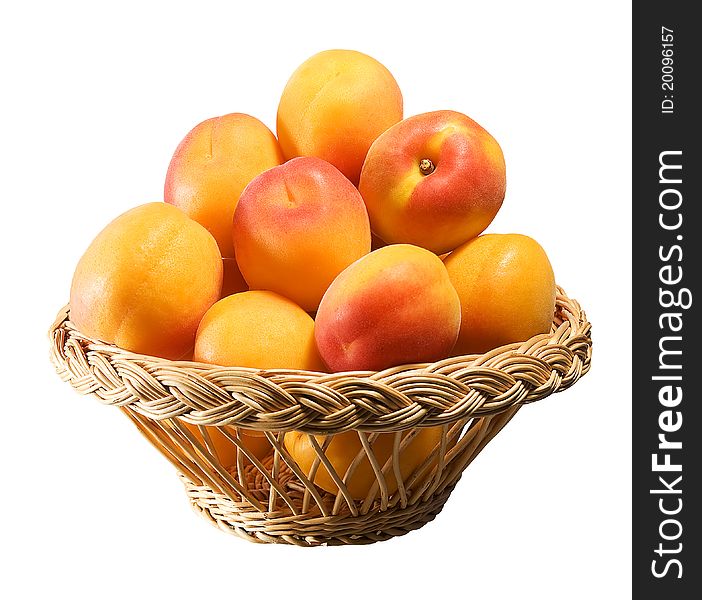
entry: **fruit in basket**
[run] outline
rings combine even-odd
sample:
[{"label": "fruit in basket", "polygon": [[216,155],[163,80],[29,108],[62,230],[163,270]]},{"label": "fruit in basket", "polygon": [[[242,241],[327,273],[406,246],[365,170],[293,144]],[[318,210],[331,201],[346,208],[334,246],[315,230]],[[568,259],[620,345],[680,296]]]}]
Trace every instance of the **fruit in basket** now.
[{"label": "fruit in basket", "polygon": [[283,162],[283,156],[274,134],[259,120],[246,114],[233,113],[204,121],[191,130],[177,147],[168,168],[164,190],[164,201],[180,208],[193,219],[205,226],[216,239],[223,256],[229,258],[235,257],[231,232],[231,223],[238,199],[245,187],[256,175]]},{"label": "fruit in basket", "polygon": [[[142,433],[177,467],[192,504],[220,528],[252,540],[309,546],[372,543],[421,527],[440,510],[464,470],[523,404],[569,385],[590,368],[590,325],[580,307],[557,288],[546,253],[533,239],[519,235],[480,235],[500,208],[505,192],[505,162],[499,145],[485,130],[460,112],[440,111],[402,120],[402,98],[393,77],[372,58],[350,51],[329,51],[313,57],[297,70],[287,85],[278,110],[279,145],[271,132],[250,116],[233,114],[199,124],[180,144],[168,169],[164,203],[142,206],[121,216],[99,234],[78,264],[71,289],[71,314],[60,313],[51,329],[52,359],[59,373],[79,391],[121,398],[126,384],[132,394],[125,409]],[[528,383],[528,395],[495,392],[512,374]],[[86,334],[135,351],[179,360],[174,362],[133,355],[102,343],[86,344]],[[388,432],[422,413],[429,427]],[[399,401],[405,397],[434,404],[435,414]],[[199,427],[184,421],[207,416],[227,425]],[[275,436],[237,427],[241,424],[275,429]],[[557,292],[559,328],[550,336]],[[162,387],[132,374],[148,371]],[[73,363],[90,366],[90,383]],[[576,374],[559,386],[558,371]],[[418,363],[436,362],[443,368],[425,369]],[[535,353],[546,361],[530,370]],[[335,516],[320,522],[326,506]],[[543,342],[554,351],[543,356]],[[457,357],[487,351],[486,356]],[[357,428],[382,429],[366,434]]]},{"label": "fruit in basket", "polygon": [[223,366],[249,367],[259,369],[300,369],[318,371],[325,370],[314,343],[314,321],[305,311],[288,299],[269,291],[248,291],[228,296],[214,304],[205,314],[197,331],[193,360]]},{"label": "fruit in basket", "polygon": [[131,351],[173,359],[181,358],[193,347],[196,331],[201,318],[219,297],[222,283],[222,263],[218,246],[209,232],[175,207],[159,202],[142,205],[128,211],[115,219],[97,235],[79,261],[73,277],[70,294],[71,320],[82,333]]},{"label": "fruit in basket", "polygon": [[[207,427],[207,432],[220,463],[226,468],[234,466],[237,461],[237,446],[232,442],[220,431],[215,427]],[[239,438],[243,446],[254,456],[260,460],[272,452],[273,448],[263,432],[239,428]],[[201,443],[205,444],[204,439],[197,426],[183,422],[185,426]],[[236,437],[236,427],[226,426],[224,428],[232,437]],[[244,456],[245,463],[251,462]]]},{"label": "fruit in basket", "polygon": [[328,50],[314,55],[297,68],[285,86],[278,108],[277,119],[277,132],[284,155],[288,159],[299,156],[315,156],[331,162],[356,185],[363,161],[370,146],[381,133],[402,119],[403,103],[401,91],[391,73],[378,61],[360,52],[348,50]]},{"label": "fruit in basket", "polygon": [[393,126],[376,139],[367,154],[360,177],[359,189],[367,205],[373,233],[388,243],[408,243],[424,247],[438,254],[448,252],[481,233],[491,222],[500,208],[505,195],[506,177],[503,153],[497,141],[475,121],[458,112],[443,110],[412,116]]},{"label": "fruit in basket", "polygon": [[[346,482],[350,495],[355,499],[364,499],[377,479],[370,461],[365,453],[358,434],[355,430],[334,435],[326,450],[325,455],[342,481],[347,470],[359,453],[364,453],[353,473]],[[399,454],[399,466],[403,482],[429,457],[441,441],[442,426],[420,428],[415,436]],[[317,455],[307,433],[292,431],[285,434],[284,441],[285,448],[295,460],[305,474],[309,474]],[[381,469],[392,456],[395,433],[380,433],[371,445],[373,453]],[[312,482],[327,492],[337,494],[338,487],[326,466],[320,463]],[[392,464],[384,474],[389,494],[395,493],[398,487]],[[321,448],[326,436],[314,436]],[[426,468],[430,472],[435,460]],[[403,438],[410,432],[403,432]]]},{"label": "fruit in basket", "polygon": [[[231,295],[218,302],[203,316],[197,335],[193,360],[225,366],[249,367],[263,369],[286,368],[294,369],[323,370],[323,365],[314,344],[312,318],[299,307],[287,299],[268,291],[248,291]],[[240,428],[239,433],[242,443],[256,458],[261,459],[273,450],[264,433]],[[228,467],[236,463],[236,446],[222,433],[214,428],[207,428],[221,463]],[[196,426],[186,425],[201,441],[202,437]],[[235,428],[225,427],[234,436]]]},{"label": "fruit in basket", "polygon": [[524,341],[537,334],[549,332],[554,317],[556,292],[554,274],[549,260],[543,248],[532,238],[518,234],[487,234],[478,237],[457,248],[444,260],[451,281],[458,293],[461,303],[461,329],[452,355],[481,353],[508,343]]},{"label": "fruit in basket", "polygon": [[332,371],[359,370],[378,370],[407,363],[435,361],[448,355],[457,338],[460,325],[460,304],[458,296],[449,279],[445,266],[437,256],[425,249],[405,244],[398,244],[380,248],[358,260],[340,274],[325,293],[316,316],[315,337],[322,358]]},{"label": "fruit in basket", "polygon": [[250,288],[270,290],[289,298],[311,313],[316,310],[323,294],[332,281],[343,269],[370,251],[370,228],[363,200],[358,191],[334,166],[318,158],[301,157],[269,170],[254,179],[241,196],[234,215],[233,234],[237,263]]}]

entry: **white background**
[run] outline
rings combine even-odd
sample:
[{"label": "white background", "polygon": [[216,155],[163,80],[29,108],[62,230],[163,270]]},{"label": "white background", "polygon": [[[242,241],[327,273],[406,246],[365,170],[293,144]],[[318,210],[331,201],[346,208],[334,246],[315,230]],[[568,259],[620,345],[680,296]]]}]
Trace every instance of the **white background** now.
[{"label": "white background", "polygon": [[[382,3],[357,1],[350,3],[271,2],[119,3],[27,2],[1,10],[0,195],[2,202],[2,434],[0,595],[6,598],[282,597],[444,597],[570,599],[628,597],[630,588],[630,210],[630,6],[628,2],[425,2]],[[463,111],[486,127],[502,145],[508,166],[508,197],[489,231],[529,233],[547,249],[560,284],[581,302],[594,325],[593,371],[570,390],[525,408],[468,470],[437,520],[415,533],[374,546],[310,549],[250,544],[216,530],[192,513],[175,472],[118,411],[76,394],[56,377],[48,360],[47,328],[67,298],[74,265],[97,231],[118,214],[135,205],[161,199],[166,168],[177,143],[199,120],[230,112],[249,112],[274,129],[277,101],[288,76],[306,57],[326,48],[354,48],[373,55],[392,71],[404,92],[406,115],[443,108]]]}]

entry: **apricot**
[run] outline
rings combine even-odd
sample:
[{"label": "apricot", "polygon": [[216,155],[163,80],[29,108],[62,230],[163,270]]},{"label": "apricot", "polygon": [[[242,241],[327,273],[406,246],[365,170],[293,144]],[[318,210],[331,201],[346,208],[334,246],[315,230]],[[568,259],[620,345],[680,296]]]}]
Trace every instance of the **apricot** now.
[{"label": "apricot", "polygon": [[207,230],[173,206],[159,202],[142,205],[126,212],[107,225],[92,242],[79,261],[73,277],[70,295],[70,319],[82,333],[131,351],[173,359],[182,357],[193,347],[196,331],[201,318],[219,296],[222,283],[222,261],[216,242]]},{"label": "apricot", "polygon": [[[265,291],[249,291],[231,295],[217,302],[204,316],[198,330],[193,360],[225,366],[252,367],[262,369],[282,368],[320,370],[324,368],[314,344],[312,318],[292,302],[276,294]],[[263,432],[239,428],[239,434],[242,444],[257,458],[262,460],[273,448]],[[227,467],[236,463],[236,447],[225,435],[215,428],[207,429],[220,461]],[[196,426],[185,424],[201,441],[201,434]],[[235,435],[235,427],[226,427],[231,434]]]},{"label": "apricot", "polygon": [[[399,455],[399,464],[401,476],[404,481],[426,460],[441,441],[442,426],[421,428]],[[325,455],[338,475],[343,480],[347,470],[355,458],[363,449],[358,433],[354,430],[334,435],[325,451]],[[295,460],[305,474],[309,474],[317,455],[310,441],[308,434],[296,431],[285,433],[284,442],[286,449]],[[377,478],[366,454],[355,468],[353,473],[346,482],[349,493],[355,499],[364,499]],[[381,433],[376,438],[371,447],[381,469],[392,456],[395,433]],[[312,482],[329,493],[337,493],[338,487],[325,465],[320,463]],[[393,468],[391,467],[384,474],[389,494],[395,493],[398,487]],[[321,448],[326,436],[314,436]]]},{"label": "apricot", "polygon": [[[215,427],[207,427],[207,433],[213,446],[220,463],[226,468],[230,467],[236,464],[237,460],[237,446],[226,437],[220,430]],[[239,438],[243,446],[254,456],[260,460],[272,452],[272,446],[263,432],[239,428]],[[205,446],[204,439],[197,426],[183,422],[183,425]],[[224,428],[232,437],[236,437],[236,427],[226,426]],[[250,462],[244,457],[246,463]]]},{"label": "apricot", "polygon": [[453,355],[481,353],[508,343],[524,341],[535,335],[550,332],[555,309],[556,288],[553,270],[545,251],[537,242],[528,236],[517,234],[486,234],[469,241],[452,252],[445,260],[446,269],[461,301],[461,327],[457,342],[453,350]]},{"label": "apricot", "polygon": [[314,321],[305,311],[288,299],[269,291],[248,291],[231,295],[218,301],[205,313],[198,328],[195,343],[194,360],[224,366],[250,367],[260,369],[300,369],[318,371],[325,370],[314,343]]},{"label": "apricot", "polygon": [[460,303],[443,263],[436,255],[424,249],[406,244],[387,246],[374,251],[355,262],[340,274],[325,293],[316,316],[315,337],[321,356],[332,371],[359,370],[380,370],[391,366],[409,363],[435,361],[448,355],[456,340],[460,326]]},{"label": "apricot", "polygon": [[234,215],[233,234],[237,263],[250,288],[271,290],[291,299],[307,311],[315,311],[326,289],[340,272],[353,262],[370,251],[370,231],[368,218],[363,201],[357,189],[332,165],[318,158],[301,157],[269,170],[254,179],[242,194]]},{"label": "apricot", "polygon": [[283,156],[274,134],[259,120],[246,114],[233,113],[209,119],[195,126],[179,144],[172,158],[167,172],[164,190],[164,201],[180,208],[193,219],[207,228],[216,239],[223,257],[234,258],[231,224],[235,208],[242,191],[251,180],[262,172],[283,162]]},{"label": "apricot", "polygon": [[364,159],[372,143],[382,132],[402,119],[403,101],[401,92],[391,73],[378,61],[360,52],[348,50],[328,50],[314,55],[297,68],[285,86],[278,108],[277,119],[277,132],[284,155],[288,159],[299,156],[316,156],[333,164],[356,185]]},{"label": "apricot", "polygon": [[438,254],[446,253],[479,234],[491,223],[503,202],[506,186],[506,174],[503,153],[497,141],[477,123],[461,113],[446,110],[415,115],[393,126],[376,139],[367,154],[360,177],[359,189],[366,203],[373,233],[388,243],[408,243],[424,247]]}]

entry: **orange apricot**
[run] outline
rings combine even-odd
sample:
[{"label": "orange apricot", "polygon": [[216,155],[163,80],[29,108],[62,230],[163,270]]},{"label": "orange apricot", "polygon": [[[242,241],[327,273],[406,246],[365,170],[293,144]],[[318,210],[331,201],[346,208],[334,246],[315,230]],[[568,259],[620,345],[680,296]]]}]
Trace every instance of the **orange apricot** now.
[{"label": "orange apricot", "polygon": [[131,209],[108,224],[92,242],[78,263],[72,281],[70,296],[70,319],[82,333],[131,351],[173,359],[181,358],[193,347],[196,331],[201,318],[219,297],[222,283],[222,261],[216,242],[207,230],[175,207],[162,203],[150,203]]},{"label": "orange apricot", "polygon": [[[265,291],[248,291],[231,295],[214,304],[204,316],[198,329],[194,354],[195,361],[227,366],[249,367],[263,369],[283,368],[317,370],[325,369],[314,345],[312,318],[294,303],[274,293]],[[261,459],[272,451],[272,446],[263,432],[239,428],[240,441],[256,458]],[[236,463],[236,446],[221,432],[215,428],[208,428],[208,433],[220,460],[226,467]],[[202,437],[196,426],[186,425],[202,441]],[[224,427],[235,437],[236,428]]]},{"label": "orange apricot", "polygon": [[193,360],[223,366],[249,367],[260,369],[298,369],[320,371],[325,370],[314,343],[314,321],[305,311],[288,299],[269,291],[249,291],[231,295],[215,303],[204,315],[197,331]]},{"label": "orange apricot", "polygon": [[360,52],[348,50],[328,50],[314,55],[297,68],[287,83],[280,100],[277,116],[277,132],[284,155],[288,159],[299,156],[316,156],[333,164],[356,185],[364,159],[373,141],[384,131],[402,119],[403,103],[401,91],[391,73],[377,60]]},{"label": "orange apricot", "polygon": [[485,234],[469,241],[452,252],[444,261],[451,282],[457,291],[461,302],[461,326],[459,335],[452,355],[481,353],[508,343],[524,341],[537,334],[549,332],[554,317],[556,291],[554,274],[549,260],[543,248],[532,238],[518,234]]},{"label": "orange apricot", "polygon": [[180,208],[193,219],[205,226],[216,239],[223,256],[227,258],[235,257],[231,234],[231,224],[235,208],[242,191],[253,178],[266,170],[283,163],[283,156],[274,134],[259,120],[246,114],[233,113],[204,121],[191,130],[177,147],[169,165],[164,188],[164,201]]}]

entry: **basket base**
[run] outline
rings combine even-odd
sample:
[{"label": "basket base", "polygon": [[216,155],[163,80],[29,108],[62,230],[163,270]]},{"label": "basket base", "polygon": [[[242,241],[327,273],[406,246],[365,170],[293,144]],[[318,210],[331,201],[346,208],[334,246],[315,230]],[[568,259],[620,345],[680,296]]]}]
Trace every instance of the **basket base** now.
[{"label": "basket base", "polygon": [[454,423],[445,443],[449,449],[440,463],[444,466],[429,472],[420,468],[416,479],[409,476],[402,491],[383,497],[378,495],[378,488],[365,502],[342,501],[342,492],[332,494],[318,488],[313,492],[301,482],[284,461],[277,461],[273,453],[256,466],[250,463],[238,474],[235,466],[228,469],[232,481],[239,480],[238,491],[226,494],[203,481],[196,481],[181,471],[180,475],[193,508],[211,523],[224,531],[256,543],[282,543],[308,547],[326,545],[356,545],[372,543],[403,535],[430,522],[439,514],[466,467],[517,412],[518,407],[498,415]]},{"label": "basket base", "polygon": [[251,506],[246,503],[234,502],[226,496],[214,492],[209,488],[196,485],[180,473],[193,509],[213,525],[226,532],[256,543],[288,544],[306,547],[369,544],[404,535],[421,527],[435,518],[440,513],[456,483],[431,496],[428,500],[403,507],[397,505],[358,516],[347,514],[329,516],[291,515],[289,511],[269,512],[251,512]]}]

